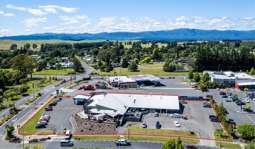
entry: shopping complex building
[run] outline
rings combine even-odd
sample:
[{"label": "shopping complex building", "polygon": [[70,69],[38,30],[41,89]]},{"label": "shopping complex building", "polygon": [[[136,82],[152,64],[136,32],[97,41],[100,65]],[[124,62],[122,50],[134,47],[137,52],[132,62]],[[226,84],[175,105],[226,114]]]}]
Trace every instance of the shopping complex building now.
[{"label": "shopping complex building", "polygon": [[158,94],[154,94],[132,93],[100,93],[94,95],[90,98],[88,102],[85,103],[84,108],[85,113],[96,118],[94,119],[100,119],[106,116],[108,116],[114,118],[119,117],[117,118],[129,117],[129,119],[131,119],[135,121],[139,121],[144,113],[145,114],[152,112],[155,113],[155,112],[160,113],[175,113],[180,112],[181,107],[179,101],[179,97],[174,95]]},{"label": "shopping complex building", "polygon": [[108,82],[111,86],[121,88],[137,88],[139,86],[146,86],[150,85],[157,86],[161,85],[160,82],[160,77],[158,77],[154,75],[139,75],[135,76],[128,76],[130,77],[124,76],[118,76],[110,77],[108,78]]},{"label": "shopping complex building", "polygon": [[217,71],[205,71],[202,73],[208,73],[210,77],[212,82],[214,82],[218,84],[220,84],[226,87],[235,87],[239,89],[249,88],[250,89],[255,89],[255,77],[243,72],[237,72],[237,73],[230,71],[225,71],[221,72]]}]

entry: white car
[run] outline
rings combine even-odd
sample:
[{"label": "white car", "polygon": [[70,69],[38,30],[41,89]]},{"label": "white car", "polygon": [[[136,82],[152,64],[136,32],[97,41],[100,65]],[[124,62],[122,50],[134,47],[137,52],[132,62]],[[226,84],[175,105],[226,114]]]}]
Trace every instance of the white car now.
[{"label": "white car", "polygon": [[175,126],[177,127],[181,127],[181,125],[178,121],[174,121]]}]

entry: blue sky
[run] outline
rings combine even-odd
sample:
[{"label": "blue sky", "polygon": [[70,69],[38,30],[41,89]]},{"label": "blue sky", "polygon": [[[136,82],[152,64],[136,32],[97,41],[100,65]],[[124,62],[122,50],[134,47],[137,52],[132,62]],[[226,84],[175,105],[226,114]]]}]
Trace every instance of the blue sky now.
[{"label": "blue sky", "polygon": [[255,0],[1,0],[0,5],[0,36],[39,33],[49,32],[62,33],[79,33],[88,32],[93,33],[98,32],[135,31],[167,30],[169,29],[184,28],[213,29],[225,30],[229,29],[238,30],[250,30],[255,29]]}]

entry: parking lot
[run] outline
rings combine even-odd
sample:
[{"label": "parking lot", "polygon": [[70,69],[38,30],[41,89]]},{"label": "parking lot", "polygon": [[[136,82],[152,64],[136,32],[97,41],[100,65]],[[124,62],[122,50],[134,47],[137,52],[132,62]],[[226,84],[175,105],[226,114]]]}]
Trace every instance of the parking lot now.
[{"label": "parking lot", "polygon": [[56,106],[53,106],[53,111],[46,111],[45,114],[50,115],[51,118],[47,126],[47,129],[50,129],[58,133],[64,132],[63,131],[64,129],[71,130],[72,130],[72,126],[70,122],[70,119],[72,115],[82,110],[83,108],[82,106],[78,106],[74,104],[72,98],[63,98],[61,101],[60,100]]},{"label": "parking lot", "polygon": [[[181,130],[192,131],[198,134],[202,138],[207,138],[212,139],[215,129],[221,128],[219,123],[210,122],[209,115],[214,115],[213,109],[209,108],[203,108],[203,101],[191,101],[184,105],[184,110],[182,115],[186,116],[189,119],[187,120],[180,118],[174,118],[167,114],[161,114],[155,117],[154,113],[147,114],[143,118],[143,123],[147,124],[148,128],[155,128],[156,122],[159,121],[162,127],[160,128],[164,129]],[[123,92],[128,92],[132,93],[136,92],[151,93],[162,93],[173,94],[181,96],[205,96],[205,94],[200,91],[193,88],[186,82],[184,82],[184,77],[177,77],[173,79],[166,78],[168,79],[162,79],[161,82],[166,86],[158,87],[153,87],[153,86],[134,89],[130,89],[120,90],[116,89],[110,90],[98,90],[96,91]],[[64,129],[68,129],[71,130],[72,128],[70,121],[70,117],[74,114],[78,112],[83,110],[83,106],[78,106],[74,104],[72,98],[63,98],[57,105],[53,107],[53,111],[47,112],[45,113],[50,115],[51,119],[47,127],[57,132],[63,132]],[[77,89],[72,92],[68,93],[71,97],[80,94],[89,93]],[[181,127],[176,127],[175,122],[176,121],[180,122]]]},{"label": "parking lot", "polygon": [[[234,102],[226,102],[226,99],[231,97],[224,98],[219,94],[219,90],[215,90],[210,90],[208,93],[208,94],[213,95],[214,99],[219,103],[223,103],[224,106],[227,110],[229,114],[228,115],[229,118],[233,119],[236,123],[237,125],[242,124],[255,124],[255,113],[251,112],[246,112],[241,109],[241,106],[239,106]],[[242,98],[243,92],[238,90],[232,89],[228,92],[231,92],[233,94],[238,94],[242,100]],[[255,102],[253,101],[251,101],[253,111],[255,111]]]},{"label": "parking lot", "polygon": [[[211,139],[213,139],[213,134],[215,130],[221,128],[220,123],[211,122],[209,118],[209,115],[214,115],[213,109],[211,108],[204,108],[203,106],[203,102],[199,102],[196,101],[192,102],[188,102],[185,106],[184,111],[182,115],[183,116],[187,117],[187,119],[186,120],[182,118],[177,118],[171,117],[171,114],[160,114],[158,115],[154,113],[150,113],[146,115],[143,118],[143,122],[140,124],[145,123],[147,126],[147,128],[155,129],[157,121],[159,121],[162,127],[160,128],[164,129],[179,130],[192,131],[199,135],[200,138]],[[177,127],[174,122],[176,121],[180,122],[181,127]]]}]

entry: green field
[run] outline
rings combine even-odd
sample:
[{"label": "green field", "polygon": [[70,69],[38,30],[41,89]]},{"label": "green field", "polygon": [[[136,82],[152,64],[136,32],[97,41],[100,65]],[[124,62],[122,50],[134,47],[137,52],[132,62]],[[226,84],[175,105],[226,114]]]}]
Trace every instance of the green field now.
[{"label": "green field", "polygon": [[30,45],[35,44],[39,45],[38,46],[37,49],[34,50],[38,50],[40,49],[40,45],[43,44],[48,43],[52,44],[57,43],[72,43],[89,42],[97,42],[106,41],[104,40],[84,40],[78,41],[62,40],[0,40],[0,50],[9,50],[10,46],[14,43],[18,45],[18,49],[19,48],[23,46],[27,43],[32,44]]},{"label": "green field", "polygon": [[241,146],[239,144],[227,143],[220,142],[216,142],[216,145],[221,148],[230,149],[241,149]]},{"label": "green field", "polygon": [[135,72],[130,72],[127,68],[123,68],[117,67],[119,68],[114,68],[114,70],[110,72],[102,72],[98,70],[94,70],[94,72],[100,75],[105,76],[123,75],[124,76],[134,75],[149,74],[164,76],[184,76],[188,75],[188,72],[164,72],[162,68],[163,67],[163,63],[154,63],[152,64],[145,64],[139,65],[139,71]]},{"label": "green field", "polygon": [[74,69],[68,68],[67,69],[53,70],[53,69],[38,71],[39,72],[34,72],[33,75],[65,75],[74,74],[75,73]]},{"label": "green field", "polygon": [[[120,136],[112,135],[90,135],[92,136],[86,135],[82,135],[84,136],[74,136],[75,141],[76,140],[85,141],[114,141],[118,139],[119,137]],[[124,137],[131,141],[140,141],[157,142],[164,142],[169,140],[171,138],[167,137],[161,137],[145,136],[139,136],[131,135],[128,137],[129,136]],[[181,140],[185,143],[183,144],[197,144],[198,142],[197,140],[187,139],[183,139]]]},{"label": "green field", "polygon": [[41,79],[37,79],[39,80],[32,80],[27,82],[26,85],[28,85],[29,89],[28,89],[27,93],[32,94],[33,92],[37,92],[44,87],[49,86],[47,85],[53,84],[57,82],[56,80],[43,79],[43,80]]},{"label": "green field", "polygon": [[148,141],[163,142],[168,140],[170,138],[176,138],[180,137],[184,142],[192,144],[197,144],[199,141],[198,136],[195,134],[190,133],[192,132],[186,131],[181,131],[166,129],[143,129],[136,125],[135,125],[127,129],[125,133],[126,135],[127,133],[130,137],[128,138],[135,141],[141,141],[139,140]]}]

